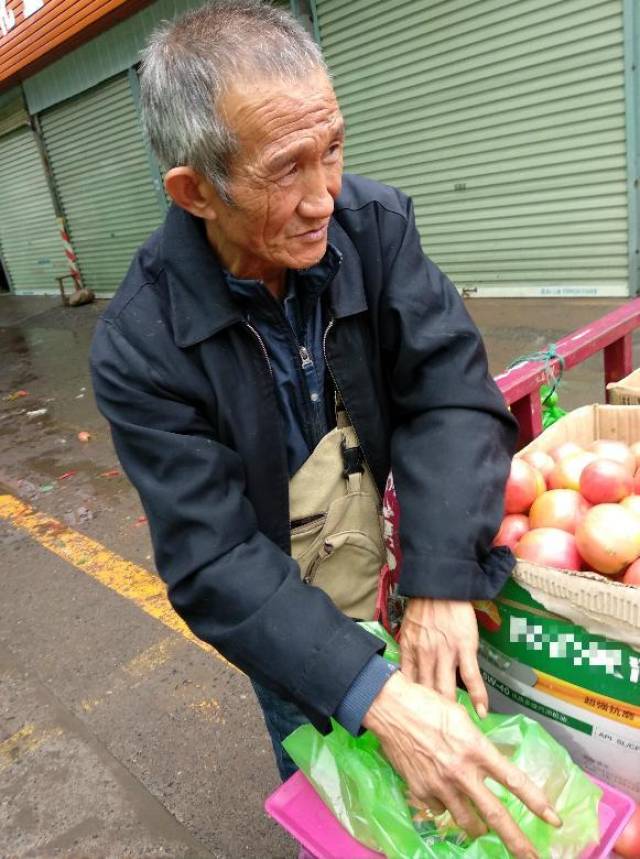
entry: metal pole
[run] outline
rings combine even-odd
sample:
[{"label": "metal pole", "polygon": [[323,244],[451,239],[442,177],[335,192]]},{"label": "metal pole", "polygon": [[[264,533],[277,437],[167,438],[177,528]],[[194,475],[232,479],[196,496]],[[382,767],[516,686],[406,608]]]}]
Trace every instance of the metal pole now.
[{"label": "metal pole", "polygon": [[47,184],[49,190],[59,227],[59,232],[69,267],[70,273],[74,280],[76,289],[81,289],[83,286],[76,255],[69,237],[65,216],[47,154],[39,116],[30,116],[30,122],[41,159]]}]

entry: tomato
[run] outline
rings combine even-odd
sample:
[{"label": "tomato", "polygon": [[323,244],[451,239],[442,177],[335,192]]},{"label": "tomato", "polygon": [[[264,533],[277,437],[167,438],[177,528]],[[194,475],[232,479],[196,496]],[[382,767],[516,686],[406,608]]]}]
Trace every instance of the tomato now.
[{"label": "tomato", "polygon": [[512,460],[510,473],[505,490],[505,513],[510,514],[518,513],[520,514],[527,513],[534,500],[546,490],[546,484],[544,478],[540,472],[522,459],[517,457]]},{"label": "tomato", "polygon": [[492,545],[497,546],[508,546],[512,551],[519,540],[529,529],[529,520],[527,516],[522,514],[509,514],[503,519],[498,532],[494,540]]},{"label": "tomato", "polygon": [[635,457],[628,445],[621,441],[601,439],[593,442],[588,449],[600,458],[613,460],[622,464],[633,475],[636,470],[636,464]]},{"label": "tomato", "polygon": [[547,480],[555,465],[554,461],[550,455],[542,451],[530,451],[530,452],[522,454],[522,459],[535,468],[544,476],[545,480]]},{"label": "tomato", "polygon": [[567,441],[557,446],[549,451],[550,455],[555,462],[559,462],[568,456],[578,453],[584,452],[584,448],[572,441]]},{"label": "tomato", "polygon": [[639,494],[640,494],[640,468],[635,472],[634,479],[634,493]]},{"label": "tomato", "polygon": [[615,852],[625,859],[640,859],[640,806],[637,806],[635,811],[631,818],[625,827],[620,837],[616,842],[614,846]]},{"label": "tomato", "polygon": [[550,528],[557,528],[573,534],[577,525],[582,519],[591,506],[577,491],[569,489],[554,489],[544,493],[535,500],[530,510],[529,517],[529,525],[531,529]]},{"label": "tomato", "polygon": [[585,467],[580,476],[579,488],[583,496],[592,504],[615,503],[620,501],[633,493],[633,478],[626,467],[619,462],[605,459],[598,459]]},{"label": "tomato", "polygon": [[620,581],[624,584],[638,586],[640,587],[640,557],[630,565],[625,571]]},{"label": "tomato", "polygon": [[640,519],[618,504],[600,504],[591,508],[576,529],[576,543],[579,551],[589,568],[606,575],[616,575],[640,556]]},{"label": "tomato", "polygon": [[584,451],[581,451],[565,457],[556,464],[548,479],[548,484],[550,489],[559,489],[564,488],[578,491],[582,472],[586,466],[598,459],[595,454]]},{"label": "tomato", "polygon": [[566,531],[556,528],[540,528],[526,532],[513,550],[517,558],[535,563],[560,569],[576,571],[582,569],[582,559],[579,553],[574,536]]},{"label": "tomato", "polygon": [[620,503],[620,505],[636,516],[640,516],[640,495],[636,494],[632,494],[624,498]]}]

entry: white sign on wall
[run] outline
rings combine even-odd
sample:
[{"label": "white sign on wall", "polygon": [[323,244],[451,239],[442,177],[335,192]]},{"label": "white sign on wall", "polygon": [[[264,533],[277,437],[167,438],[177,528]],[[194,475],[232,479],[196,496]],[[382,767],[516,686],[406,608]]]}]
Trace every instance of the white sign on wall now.
[{"label": "white sign on wall", "polygon": [[[8,0],[0,0],[0,32],[4,37],[16,26],[16,18],[15,14],[7,5]],[[45,0],[23,0],[23,17],[26,18],[30,17],[40,10],[44,6]]]}]

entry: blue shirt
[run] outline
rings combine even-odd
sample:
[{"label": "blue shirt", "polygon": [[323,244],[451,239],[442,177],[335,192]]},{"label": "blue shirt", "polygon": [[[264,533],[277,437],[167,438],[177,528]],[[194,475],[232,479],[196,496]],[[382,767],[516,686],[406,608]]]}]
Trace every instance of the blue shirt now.
[{"label": "blue shirt", "polygon": [[[226,280],[234,297],[243,310],[247,322],[255,328],[265,345],[273,374],[276,397],[284,432],[290,478],[303,465],[321,439],[335,423],[333,412],[333,385],[328,377],[323,344],[326,321],[321,298],[340,264],[341,254],[329,245],[326,255],[315,267],[302,271],[288,271],[285,298],[281,303],[269,292],[263,282],[256,280],[240,279],[226,272]],[[351,734],[358,735],[363,718],[378,693],[395,668],[375,654],[357,676],[336,710],[336,718]]]}]

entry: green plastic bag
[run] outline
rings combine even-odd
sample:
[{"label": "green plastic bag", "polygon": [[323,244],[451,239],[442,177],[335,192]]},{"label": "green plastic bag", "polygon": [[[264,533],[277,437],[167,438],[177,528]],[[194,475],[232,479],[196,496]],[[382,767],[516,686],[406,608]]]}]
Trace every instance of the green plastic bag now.
[{"label": "green plastic bag", "polygon": [[[510,859],[510,854],[494,832],[470,842],[447,813],[428,820],[408,804],[406,785],[383,756],[379,742],[370,731],[356,739],[334,721],[332,732],[324,737],[311,724],[300,727],[285,740],[284,748],[311,782],[325,803],[352,836],[390,859],[439,859],[443,857],[461,857],[465,859]],[[574,859],[588,846],[599,840],[598,805],[602,793],[571,760],[568,754],[536,721],[520,715],[508,716],[493,714],[482,720],[478,718],[466,693],[459,691],[458,698],[483,733],[543,790],[563,821],[563,826],[557,830],[539,819],[501,785],[488,779],[487,784],[507,808],[518,825],[545,859]],[[387,642],[386,658],[397,663],[399,658],[398,644],[377,624],[362,624],[371,632]]]},{"label": "green plastic bag", "polygon": [[559,407],[556,386],[552,387],[543,384],[540,389],[540,395],[542,411],[542,420],[543,430],[552,425],[568,413]]}]

